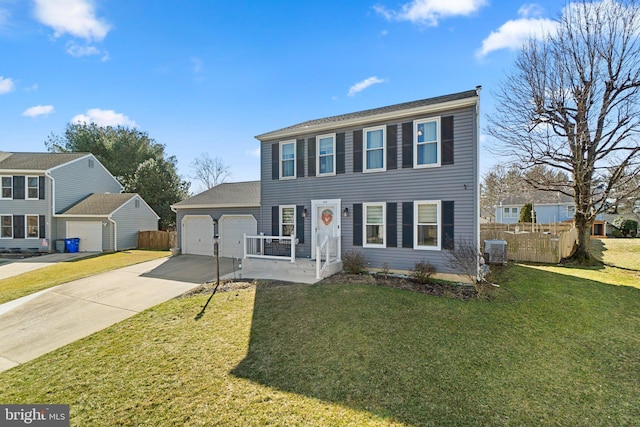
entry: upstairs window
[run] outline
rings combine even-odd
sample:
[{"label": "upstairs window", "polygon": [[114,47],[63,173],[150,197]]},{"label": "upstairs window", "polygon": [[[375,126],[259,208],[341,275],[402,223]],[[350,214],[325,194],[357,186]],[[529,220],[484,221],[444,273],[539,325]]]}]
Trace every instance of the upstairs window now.
[{"label": "upstairs window", "polygon": [[296,209],[295,205],[280,206],[280,236],[296,236],[295,223],[295,216]]},{"label": "upstairs window", "polygon": [[13,180],[12,176],[2,176],[1,179],[1,198],[4,199],[12,199],[13,197]]},{"label": "upstairs window", "polygon": [[280,143],[280,151],[281,155],[280,164],[280,179],[286,179],[295,178],[296,164],[296,160],[295,153],[296,145],[295,141],[286,141]]},{"label": "upstairs window", "polygon": [[28,176],[27,179],[27,199],[36,200],[39,198],[39,178],[36,176]]},{"label": "upstairs window", "polygon": [[364,215],[364,231],[365,235],[363,247],[386,247],[385,236],[385,225],[386,221],[385,216],[385,203],[363,203]]},{"label": "upstairs window", "polygon": [[439,136],[440,118],[433,119],[414,120],[414,167],[427,167],[440,166],[440,140]]},{"label": "upstairs window", "polygon": [[319,176],[326,175],[335,175],[335,163],[336,159],[335,154],[335,134],[326,135],[318,136],[317,141],[317,168]]},{"label": "upstairs window", "polygon": [[384,126],[369,128],[363,129],[364,137],[364,172],[381,171],[385,170],[385,154],[384,156],[386,141],[386,130]]},{"label": "upstairs window", "polygon": [[0,238],[4,238],[13,239],[13,217],[10,215],[2,215],[0,218]]}]

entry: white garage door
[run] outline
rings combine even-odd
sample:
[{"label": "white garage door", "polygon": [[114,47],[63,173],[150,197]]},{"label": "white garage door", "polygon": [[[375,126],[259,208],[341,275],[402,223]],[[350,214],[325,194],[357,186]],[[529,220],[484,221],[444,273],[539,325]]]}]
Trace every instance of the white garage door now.
[{"label": "white garage door", "polygon": [[66,238],[79,238],[79,252],[102,252],[102,222],[69,221],[66,226]]},{"label": "white garage door", "polygon": [[251,215],[224,215],[219,219],[220,241],[220,255],[226,257],[243,258],[243,234],[252,235],[257,235],[257,220]]},{"label": "white garage door", "polygon": [[214,252],[213,244],[214,226],[212,218],[208,215],[186,215],[182,221],[182,252],[186,254],[204,255],[213,256]]}]

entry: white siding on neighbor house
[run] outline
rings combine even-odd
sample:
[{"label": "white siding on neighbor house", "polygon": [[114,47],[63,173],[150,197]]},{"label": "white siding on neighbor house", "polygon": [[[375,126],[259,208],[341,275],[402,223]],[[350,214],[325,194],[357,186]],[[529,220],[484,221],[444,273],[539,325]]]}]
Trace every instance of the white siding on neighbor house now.
[{"label": "white siding on neighbor house", "polygon": [[[261,214],[259,218],[258,231],[271,236],[271,218],[272,206],[285,205],[302,205],[311,213],[311,200],[340,199],[342,209],[349,208],[350,216],[341,218],[342,253],[355,249],[364,255],[370,268],[381,268],[385,262],[392,270],[409,270],[418,261],[425,260],[435,266],[438,272],[453,272],[447,264],[446,251],[425,251],[402,247],[402,203],[423,200],[454,201],[454,236],[478,240],[478,208],[477,119],[475,106],[436,114],[422,115],[389,122],[373,122],[359,127],[339,128],[334,132],[345,132],[345,173],[326,177],[308,176],[308,150],[306,140],[316,134],[298,135],[296,139],[305,139],[304,157],[295,159],[305,163],[305,176],[289,180],[272,180],[272,144],[278,140],[269,140],[261,143]],[[431,168],[402,168],[402,124],[416,119],[454,115],[454,164]],[[397,168],[380,172],[353,172],[353,131],[364,127],[397,124]],[[367,248],[353,245],[353,205],[369,202],[397,203],[397,247],[377,248]],[[304,243],[297,248],[297,256],[311,257],[311,219],[309,214],[304,220]]]},{"label": "white siding on neighbor house", "polygon": [[[138,244],[138,231],[158,230],[158,220],[156,215],[152,209],[138,197],[133,197],[114,213],[112,215],[113,220],[117,223],[117,250],[121,250],[137,248]],[[136,200],[140,201],[136,208]]]},{"label": "white siding on neighbor house", "polygon": [[[67,163],[54,169],[51,174],[55,181],[55,207],[56,213],[62,212],[74,204],[93,193],[110,193],[117,194],[122,192],[122,187],[104,167],[94,158],[90,156]],[[93,167],[90,167],[89,160],[93,160]]]}]

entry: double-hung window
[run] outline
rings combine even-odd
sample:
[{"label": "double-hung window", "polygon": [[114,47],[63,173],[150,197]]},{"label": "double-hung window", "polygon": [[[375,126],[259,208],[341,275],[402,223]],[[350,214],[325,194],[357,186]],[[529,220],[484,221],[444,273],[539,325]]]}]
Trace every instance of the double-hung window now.
[{"label": "double-hung window", "polygon": [[11,176],[2,176],[1,179],[1,199],[12,199],[13,197],[13,177]]},{"label": "double-hung window", "polygon": [[39,238],[39,215],[26,215],[26,238]]},{"label": "double-hung window", "polygon": [[516,207],[511,208],[507,207],[503,209],[505,219],[518,218],[518,208]]},{"label": "double-hung window", "polygon": [[295,178],[296,166],[296,157],[295,153],[296,145],[295,140],[293,141],[284,141],[280,143],[280,151],[281,155],[280,162],[280,179],[290,179]]},{"label": "double-hung window", "polygon": [[39,197],[39,178],[36,176],[28,176],[26,180],[27,182],[27,196],[26,198],[30,200],[37,200]]},{"label": "double-hung window", "polygon": [[440,250],[441,244],[439,237],[441,225],[441,201],[414,201],[414,249],[431,250]]},{"label": "double-hung window", "polygon": [[4,238],[13,239],[13,219],[12,215],[2,215],[0,218],[0,238]]},{"label": "double-hung window", "polygon": [[328,135],[322,135],[317,137],[317,166],[318,176],[327,175],[335,175],[336,165],[336,158],[335,153],[336,149],[335,142],[335,134],[330,134]]},{"label": "double-hung window", "polygon": [[364,231],[364,242],[363,247],[386,247],[385,235],[386,213],[386,203],[363,203]]},{"label": "double-hung window", "polygon": [[414,167],[429,167],[440,166],[440,118],[424,119],[414,121]]},{"label": "double-hung window", "polygon": [[296,226],[295,222],[296,216],[296,209],[295,205],[281,205],[280,208],[280,236],[296,236]]},{"label": "double-hung window", "polygon": [[366,128],[363,130],[364,138],[364,172],[380,171],[384,171],[386,166],[385,161],[386,131],[384,125],[379,127]]}]

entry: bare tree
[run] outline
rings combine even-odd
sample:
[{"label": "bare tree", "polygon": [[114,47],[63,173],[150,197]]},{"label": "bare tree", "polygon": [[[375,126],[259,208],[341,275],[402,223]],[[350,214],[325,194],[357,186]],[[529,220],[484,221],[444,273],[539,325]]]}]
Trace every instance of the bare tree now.
[{"label": "bare tree", "polygon": [[202,153],[200,157],[191,162],[191,167],[194,172],[193,178],[201,182],[206,189],[209,189],[219,184],[223,183],[232,176],[228,166],[227,167],[219,157],[212,158],[206,153]]},{"label": "bare tree", "polygon": [[503,152],[517,162],[528,166],[543,165],[566,172],[571,178],[570,191],[563,185],[545,180],[532,181],[536,188],[564,193],[574,198],[576,206],[575,223],[578,230],[578,243],[575,259],[590,260],[590,230],[597,214],[606,210],[611,197],[630,197],[629,192],[637,192],[638,188],[621,191],[613,191],[621,179],[630,179],[640,175],[640,145],[637,140],[640,122],[640,10],[636,0],[627,1],[623,4],[613,0],[599,1],[580,0],[565,7],[555,30],[542,41],[531,40],[521,50],[512,73],[506,78],[496,96],[497,100],[496,113],[489,117],[488,134],[503,142]]}]

